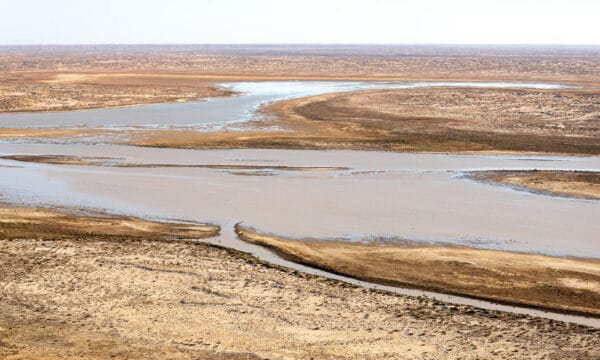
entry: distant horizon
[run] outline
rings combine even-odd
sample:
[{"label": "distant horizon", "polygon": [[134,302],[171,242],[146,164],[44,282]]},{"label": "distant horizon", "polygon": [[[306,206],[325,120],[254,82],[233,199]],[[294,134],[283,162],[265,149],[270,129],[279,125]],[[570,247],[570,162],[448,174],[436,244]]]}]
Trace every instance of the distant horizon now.
[{"label": "distant horizon", "polygon": [[0,44],[0,47],[6,48],[15,47],[89,47],[166,47],[233,47],[271,47],[275,48],[288,47],[325,48],[332,47],[388,47],[407,48],[411,47],[452,48],[504,48],[506,49],[517,48],[597,48],[600,50],[600,44],[578,44],[558,43],[554,44],[546,43],[177,43],[172,43],[34,43],[12,44]]},{"label": "distant horizon", "polygon": [[16,47],[21,46],[147,46],[242,46],[313,46],[317,47],[334,46],[428,46],[451,47],[463,46],[468,47],[508,47],[512,46],[519,47],[550,47],[554,46],[565,47],[600,47],[600,43],[579,44],[561,43],[357,43],[296,43],[292,42],[288,43],[271,43],[267,42],[263,43],[182,43],[175,42],[155,43],[150,42],[130,43],[122,43],[117,42],[113,43],[40,43],[0,44],[0,46],[8,47],[12,46]]}]

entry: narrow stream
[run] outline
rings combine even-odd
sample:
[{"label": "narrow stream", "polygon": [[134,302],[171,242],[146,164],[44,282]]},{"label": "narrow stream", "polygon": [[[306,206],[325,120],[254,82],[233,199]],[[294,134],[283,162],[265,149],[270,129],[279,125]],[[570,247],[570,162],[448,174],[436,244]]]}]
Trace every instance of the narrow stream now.
[{"label": "narrow stream", "polygon": [[522,307],[498,304],[494,302],[428,291],[384,285],[363,281],[295,263],[281,258],[267,249],[259,246],[247,243],[239,239],[235,233],[234,229],[235,223],[230,223],[223,227],[219,237],[205,240],[208,242],[246,252],[251,254],[257,258],[273,264],[293,269],[307,273],[341,281],[369,289],[373,289],[382,290],[398,294],[412,296],[423,296],[440,301],[453,304],[473,306],[481,309],[502,311],[517,314],[527,315],[572,323],[594,327],[600,327],[600,318],[595,318],[564,314]]}]

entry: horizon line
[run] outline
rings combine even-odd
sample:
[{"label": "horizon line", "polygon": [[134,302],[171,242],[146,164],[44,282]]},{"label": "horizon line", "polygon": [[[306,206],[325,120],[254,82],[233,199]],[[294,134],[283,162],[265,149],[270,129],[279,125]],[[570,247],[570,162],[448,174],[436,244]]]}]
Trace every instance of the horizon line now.
[{"label": "horizon line", "polygon": [[600,43],[595,44],[591,43],[574,44],[570,43],[434,43],[366,43],[356,42],[358,43],[342,42],[337,43],[297,42],[286,43],[282,42],[272,42],[226,43],[196,43],[142,42],[138,43],[134,42],[130,43],[106,42],[101,43],[26,43],[4,44],[0,43],[0,47],[8,47],[12,46],[16,47],[39,46],[317,46],[321,47],[330,46],[451,46],[455,47],[460,46],[470,47],[481,46],[491,47],[496,46],[502,47],[513,46],[523,47],[524,46],[537,46],[582,47],[600,47]]}]

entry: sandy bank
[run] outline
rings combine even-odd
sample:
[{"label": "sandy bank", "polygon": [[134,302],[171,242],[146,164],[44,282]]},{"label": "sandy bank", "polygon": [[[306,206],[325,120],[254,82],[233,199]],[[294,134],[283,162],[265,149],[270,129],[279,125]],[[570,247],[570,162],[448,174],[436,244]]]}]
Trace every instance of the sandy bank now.
[{"label": "sandy bank", "polygon": [[139,218],[109,215],[98,212],[77,213],[73,211],[65,212],[41,208],[11,207],[2,206],[0,210],[0,234],[3,239],[20,239],[24,238],[49,239],[70,239],[85,236],[91,238],[99,238],[164,239],[197,239],[211,237],[218,235],[220,230],[219,226],[206,224],[192,223],[173,223],[146,221]]},{"label": "sandy bank", "polygon": [[449,246],[418,246],[413,244],[405,246],[379,246],[333,241],[302,241],[262,234],[239,225],[235,228],[239,237],[246,241],[268,247],[290,260],[362,280],[384,284],[417,288],[496,301],[509,304],[516,304],[552,310],[600,316],[600,260],[566,258]]}]

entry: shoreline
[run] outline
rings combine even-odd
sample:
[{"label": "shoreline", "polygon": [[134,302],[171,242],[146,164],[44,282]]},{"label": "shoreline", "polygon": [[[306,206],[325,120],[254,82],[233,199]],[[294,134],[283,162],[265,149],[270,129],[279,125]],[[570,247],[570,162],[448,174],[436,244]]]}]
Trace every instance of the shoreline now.
[{"label": "shoreline", "polygon": [[[128,144],[138,146],[199,149],[224,148],[262,148],[330,150],[371,150],[401,152],[454,153],[548,154],[594,156],[600,155],[600,148],[595,140],[598,130],[588,116],[597,106],[594,101],[597,91],[558,90],[488,89],[442,88],[371,90],[326,94],[279,101],[263,105],[260,112],[272,116],[272,120],[254,122],[258,129],[232,132],[197,132],[181,130],[169,130],[140,133],[133,136]],[[493,109],[504,96],[518,102],[521,108],[507,109],[490,120],[486,110],[473,105],[473,101]],[[430,96],[438,96],[445,102],[432,108],[419,104],[432,114],[420,114],[410,107],[404,109],[414,96],[421,102],[429,102]],[[458,107],[453,115],[443,108],[453,103],[456,96],[473,98]],[[288,131],[268,131],[266,126],[276,126]],[[562,104],[555,105],[557,95]],[[534,105],[541,106],[542,110],[536,110]],[[568,115],[572,117],[566,121],[562,119]],[[480,124],[479,118],[488,119]]]},{"label": "shoreline", "polygon": [[[219,86],[223,83],[246,82],[283,81],[307,81],[340,82],[350,81],[365,82],[463,82],[484,83],[488,82],[527,83],[554,83],[568,87],[561,89],[536,89],[536,91],[547,91],[572,90],[591,91],[600,86],[600,82],[572,81],[556,81],[548,79],[524,78],[497,78],[483,79],[479,77],[454,77],[450,78],[438,77],[433,78],[427,77],[408,77],[338,76],[312,76],[276,75],[214,74],[180,73],[147,73],[139,72],[135,73],[105,72],[51,72],[41,71],[31,73],[43,76],[66,76],[71,75],[90,76],[90,81],[102,77],[127,78],[132,78],[155,80],[169,79],[173,81],[195,79],[202,81],[207,81],[207,89],[215,91],[213,95],[201,96],[194,98],[185,98],[159,99],[119,105],[111,105],[101,104],[89,106],[82,106],[64,109],[5,110],[0,108],[0,114],[23,114],[73,112],[89,110],[115,109],[157,104],[168,104],[204,101],[226,97],[240,96],[240,94]],[[61,80],[37,80],[38,83],[49,84],[68,84],[79,85],[81,80]],[[107,86],[114,86],[123,85],[118,80],[113,84],[109,82]],[[494,87],[481,87],[480,89],[494,90]],[[448,87],[444,85],[432,87],[442,89]],[[347,93],[354,93],[360,91],[373,91],[371,90],[356,90]],[[25,75],[30,73],[22,72],[16,75]],[[87,84],[85,81],[80,84]],[[450,87],[460,89],[460,87]]]}]

